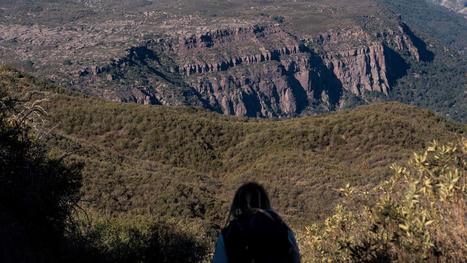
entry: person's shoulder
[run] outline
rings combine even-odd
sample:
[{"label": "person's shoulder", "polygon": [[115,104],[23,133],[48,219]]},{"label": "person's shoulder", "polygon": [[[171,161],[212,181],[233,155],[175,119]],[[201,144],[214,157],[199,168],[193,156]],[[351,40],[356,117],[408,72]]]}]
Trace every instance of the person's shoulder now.
[{"label": "person's shoulder", "polygon": [[224,243],[224,238],[222,232],[221,232],[218,237],[216,243],[216,245],[222,245],[223,247]]},{"label": "person's shoulder", "polygon": [[264,211],[270,214],[275,216],[280,217],[280,215],[273,209],[265,209]]},{"label": "person's shoulder", "polygon": [[279,223],[283,223],[285,224],[284,220],[282,218],[275,210],[271,209],[265,209],[267,210],[263,210],[267,213],[276,221],[281,222]]},{"label": "person's shoulder", "polygon": [[212,262],[215,263],[226,263],[227,261],[227,256],[224,241],[222,234],[219,236],[217,240],[215,249]]}]

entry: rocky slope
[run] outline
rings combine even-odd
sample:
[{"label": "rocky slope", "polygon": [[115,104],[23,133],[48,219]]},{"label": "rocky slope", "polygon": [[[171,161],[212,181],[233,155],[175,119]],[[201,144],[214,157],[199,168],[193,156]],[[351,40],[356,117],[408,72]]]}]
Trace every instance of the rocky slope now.
[{"label": "rocky slope", "polygon": [[353,28],[327,32],[320,35],[312,41],[322,49],[322,56],[327,68],[331,69],[344,88],[356,95],[361,95],[367,91],[373,91],[387,94],[393,81],[399,77],[395,75],[391,75],[394,70],[402,65],[392,60],[396,57],[400,60],[400,54],[405,52],[411,56],[415,61],[420,61],[420,56],[419,51],[404,29],[406,26],[403,23],[396,28],[396,31],[390,30],[383,32],[378,32],[377,37],[373,36],[359,28]]},{"label": "rocky slope", "polygon": [[[120,0],[86,1],[76,0],[53,2],[44,0],[33,3],[22,1],[0,4],[0,57],[4,63],[35,74],[77,91],[121,102],[134,102],[143,104],[186,105],[205,108],[229,115],[260,117],[286,117],[345,108],[376,100],[383,100],[392,96],[400,79],[409,76],[421,76],[427,71],[409,71],[431,61],[434,55],[426,47],[433,48],[432,42],[427,44],[410,29],[397,14],[385,8],[377,0],[362,0],[345,3],[336,0],[316,1],[239,1],[182,0],[172,1],[164,0],[153,2]],[[444,100],[451,93],[461,96],[458,89],[443,88],[441,94],[435,96],[436,101]],[[446,105],[460,105],[457,98],[447,100]],[[413,100],[413,91],[400,100]],[[432,96],[422,96],[421,101],[430,101]],[[436,11],[441,9],[430,4]]]},{"label": "rocky slope", "polygon": [[[194,34],[161,37],[144,43],[128,50],[126,56],[116,59],[112,63],[98,67],[94,66],[81,68],[78,81],[82,87],[89,87],[97,83],[108,82],[121,88],[105,94],[109,99],[150,104],[193,104],[207,107],[224,114],[240,116],[275,117],[293,116],[300,114],[314,104],[319,104],[328,110],[339,108],[346,102],[343,98],[344,93],[349,93],[360,97],[369,92],[387,94],[392,84],[400,75],[397,71],[406,65],[401,54],[407,54],[406,59],[420,60],[420,54],[409,34],[404,30],[408,27],[401,23],[395,28],[373,35],[365,31],[360,26],[324,32],[310,39],[302,40],[287,31],[278,24],[263,24],[244,27],[230,27]],[[133,76],[140,77],[133,83],[129,83]],[[181,92],[175,87],[185,87],[185,91]],[[166,93],[178,90],[178,95]]]}]

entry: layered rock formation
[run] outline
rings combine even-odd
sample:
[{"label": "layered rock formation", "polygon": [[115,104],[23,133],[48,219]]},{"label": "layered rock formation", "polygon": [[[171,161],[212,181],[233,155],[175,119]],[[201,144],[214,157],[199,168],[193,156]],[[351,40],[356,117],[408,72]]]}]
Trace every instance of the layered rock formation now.
[{"label": "layered rock formation", "polygon": [[358,96],[362,96],[366,91],[377,92],[388,94],[391,82],[398,77],[389,73],[395,70],[389,67],[402,67],[403,65],[396,65],[390,60],[394,59],[391,54],[395,54],[394,50],[400,52],[404,52],[413,57],[416,61],[420,60],[419,52],[404,30],[404,26],[401,24],[396,31],[390,29],[373,36],[359,28],[353,28],[330,31],[320,34],[312,41],[312,45],[318,49],[327,67],[332,70],[344,89]]},{"label": "layered rock formation", "polygon": [[289,116],[299,113],[308,103],[307,95],[303,94],[308,87],[308,80],[304,80],[303,87],[294,76],[302,69],[305,75],[309,69],[309,54],[302,50],[301,43],[297,38],[289,34],[277,25],[257,26],[250,27],[222,30],[182,39],[176,53],[181,55],[179,61],[185,64],[179,69],[182,75],[188,76],[187,81],[214,109],[225,114],[241,116],[275,117],[285,115]]},{"label": "layered rock formation", "polygon": [[[293,72],[287,69],[280,63],[259,64],[253,68],[246,67],[239,69],[235,73],[227,72],[213,76],[200,76],[193,78],[191,82],[196,90],[217,110],[226,114],[242,116],[274,117],[284,115],[293,115],[299,113],[308,102],[308,98],[307,94],[303,94],[306,87],[301,86],[294,77]],[[307,101],[300,106],[300,100],[305,100]]]},{"label": "layered rock formation", "polygon": [[299,41],[276,25],[256,25],[250,27],[219,30],[198,35],[194,35],[187,37],[181,37],[175,51],[180,58],[178,62],[182,64],[180,70],[183,74],[188,76],[197,73],[208,73],[212,72],[225,71],[235,66],[255,64],[262,62],[274,60],[279,60],[281,56],[299,53]]},{"label": "layered rock formation", "polygon": [[[293,116],[301,113],[312,105],[319,104],[330,110],[340,107],[343,103],[343,93],[348,92],[358,96],[363,96],[368,92],[388,93],[394,80],[402,74],[396,69],[405,63],[400,53],[419,61],[419,52],[402,24],[397,28],[392,29],[372,35],[357,27],[326,31],[312,39],[300,40],[276,24],[268,24],[215,30],[197,34],[180,35],[172,38],[161,38],[149,41],[140,46],[129,49],[126,57],[116,59],[109,65],[84,69],[79,73],[85,80],[87,75],[93,76],[93,83],[100,76],[106,80],[132,88],[120,94],[116,91],[114,96],[124,101],[153,104],[186,104],[202,106],[228,115],[266,117],[276,117]],[[133,75],[138,76],[137,85],[127,82]],[[173,92],[183,86],[183,91]]]},{"label": "layered rock formation", "polygon": [[[385,56],[385,46],[380,42],[371,40],[369,35],[361,31],[342,30],[338,31],[327,32],[318,36],[314,43],[319,45],[322,49],[323,60],[328,68],[332,71],[342,84],[343,88],[351,92],[356,95],[361,95],[366,91],[372,91],[381,92],[387,94],[389,87]],[[358,43],[350,43],[356,41]]]}]

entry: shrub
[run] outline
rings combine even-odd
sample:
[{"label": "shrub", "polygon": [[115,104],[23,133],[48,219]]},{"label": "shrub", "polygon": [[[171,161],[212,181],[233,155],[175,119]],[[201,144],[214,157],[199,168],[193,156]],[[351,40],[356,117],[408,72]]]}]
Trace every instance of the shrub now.
[{"label": "shrub", "polygon": [[185,222],[150,220],[146,219],[138,220],[134,218],[114,218],[112,219],[93,219],[92,223],[88,225],[82,224],[80,232],[76,232],[78,235],[70,237],[74,242],[74,247],[70,250],[73,254],[71,258],[67,258],[67,262],[173,262],[200,262],[206,259],[208,252],[208,244],[205,237],[205,231],[193,222]]},{"label": "shrub", "polygon": [[[380,185],[375,191],[360,191],[349,186],[339,190],[346,196],[360,199],[367,203],[359,212],[352,212],[343,205],[338,205],[335,214],[327,219],[323,224],[315,224],[307,227],[301,238],[302,252],[305,260],[312,262],[418,262],[422,261],[451,262],[463,262],[467,256],[467,232],[464,225],[465,209],[467,157],[467,139],[457,144],[450,144],[442,146],[435,142],[422,153],[414,155],[406,166],[392,166],[394,176]],[[375,196],[377,201],[372,206],[370,200]]]},{"label": "shrub", "polygon": [[61,247],[64,235],[70,218],[70,214],[80,198],[79,190],[81,186],[81,166],[77,164],[69,164],[60,159],[51,158],[43,146],[36,139],[38,133],[31,130],[36,122],[32,116],[41,110],[36,103],[20,105],[17,100],[9,96],[4,90],[0,88],[0,231],[0,262],[50,262],[59,261],[59,255],[57,251]]},{"label": "shrub", "polygon": [[273,20],[276,22],[281,24],[285,22],[285,18],[284,17],[279,15],[280,16],[273,16]]}]

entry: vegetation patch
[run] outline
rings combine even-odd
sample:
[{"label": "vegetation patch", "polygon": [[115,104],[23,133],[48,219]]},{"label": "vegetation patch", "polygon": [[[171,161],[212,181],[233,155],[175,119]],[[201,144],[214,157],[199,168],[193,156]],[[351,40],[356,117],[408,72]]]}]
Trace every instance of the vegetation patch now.
[{"label": "vegetation patch", "polygon": [[[145,262],[156,259],[162,262],[193,262],[208,258],[219,230],[224,224],[233,192],[242,182],[254,180],[264,184],[271,196],[274,206],[297,232],[311,222],[319,224],[303,237],[302,246],[305,261],[319,252],[324,258],[338,256],[344,260],[379,255],[384,246],[379,236],[363,235],[356,240],[353,227],[364,216],[368,217],[358,232],[367,233],[373,219],[361,209],[362,203],[371,208],[376,219],[381,201],[367,202],[358,195],[345,195],[338,190],[351,183],[355,192],[367,192],[378,201],[381,191],[370,191],[392,176],[391,163],[402,164],[409,158],[411,153],[428,146],[435,138],[442,144],[464,137],[465,126],[448,121],[427,110],[396,103],[381,103],[325,115],[282,120],[262,120],[227,117],[193,108],[150,106],[115,103],[74,94],[45,84],[25,74],[3,67],[0,71],[0,82],[2,89],[2,108],[18,101],[13,111],[2,111],[2,142],[10,142],[17,146],[2,145],[0,159],[8,169],[2,169],[1,180],[6,182],[2,200],[16,200],[20,203],[1,202],[7,208],[1,218],[7,232],[18,234],[17,243],[1,240],[30,252],[32,258],[42,253],[44,259],[55,251],[32,247],[25,240],[32,236],[43,237],[42,231],[54,228],[53,242],[38,242],[34,244],[62,244],[58,259],[110,262],[132,261]],[[389,244],[388,257],[403,256],[410,249],[420,249],[420,255],[429,258],[439,252],[443,258],[456,246],[430,232],[429,245],[403,238],[406,234],[399,224],[411,224],[412,217],[422,213],[402,212],[404,202],[399,202],[398,213],[382,222],[396,228],[401,243]],[[332,248],[320,253],[315,246],[325,247],[324,243],[308,243],[315,239],[314,229],[321,229],[319,222],[331,215],[330,224],[341,219],[333,216],[336,205],[343,202],[347,204],[338,210],[347,223],[349,237],[337,231],[328,238],[347,238],[350,247]],[[27,118],[16,129],[14,124],[21,112],[37,112],[39,118]],[[398,179],[401,198],[408,191],[409,179]],[[32,177],[23,167],[31,167],[44,177]],[[436,225],[438,209],[425,217]],[[412,168],[401,169],[418,178],[424,178]],[[422,231],[409,225],[411,235],[419,235]],[[60,208],[58,214],[42,214],[52,212],[43,207]],[[44,218],[44,225],[28,218]],[[183,246],[187,253],[173,254]],[[26,165],[17,160],[24,160],[34,166]],[[436,153],[442,146],[432,146]],[[361,245],[372,241],[370,248]],[[30,180],[40,183],[24,184]],[[439,183],[432,180],[435,189]],[[30,178],[43,178],[37,182]],[[453,254],[454,259],[463,254]],[[384,235],[392,232],[381,230]],[[56,193],[50,200],[50,193]]]}]

